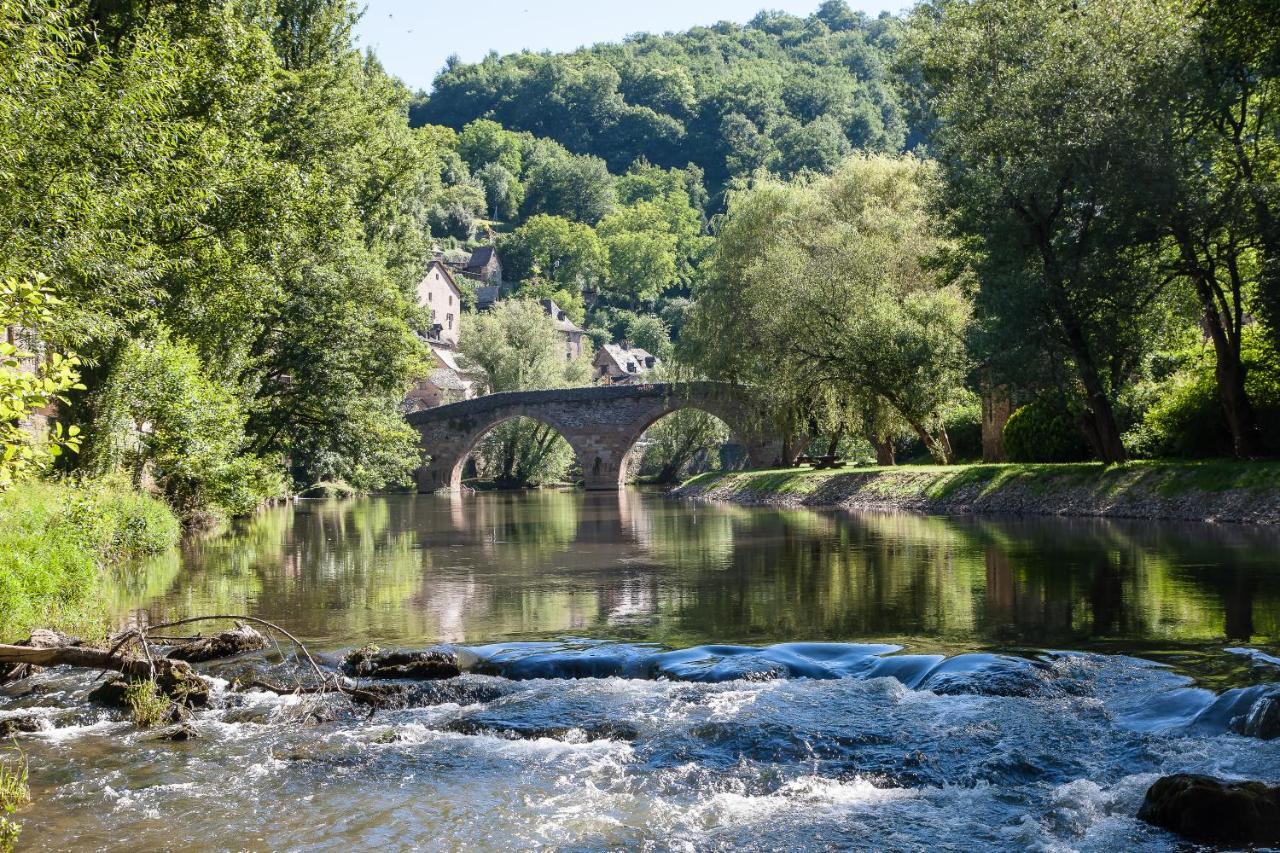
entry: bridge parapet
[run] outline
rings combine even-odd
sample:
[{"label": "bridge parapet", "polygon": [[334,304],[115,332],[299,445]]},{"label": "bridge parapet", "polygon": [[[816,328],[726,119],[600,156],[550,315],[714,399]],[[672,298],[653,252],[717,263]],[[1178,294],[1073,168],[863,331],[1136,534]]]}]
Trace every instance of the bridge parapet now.
[{"label": "bridge parapet", "polygon": [[501,422],[519,417],[528,417],[551,426],[569,442],[582,469],[587,490],[618,490],[626,479],[625,462],[628,452],[649,426],[666,415],[684,408],[700,409],[722,419],[746,449],[752,466],[765,467],[780,462],[782,442],[769,436],[737,387],[726,383],[696,382],[690,383],[611,386],[500,393],[410,414],[407,421],[419,431],[422,449],[431,459],[418,473],[418,491],[460,490],[463,465],[480,439]]}]

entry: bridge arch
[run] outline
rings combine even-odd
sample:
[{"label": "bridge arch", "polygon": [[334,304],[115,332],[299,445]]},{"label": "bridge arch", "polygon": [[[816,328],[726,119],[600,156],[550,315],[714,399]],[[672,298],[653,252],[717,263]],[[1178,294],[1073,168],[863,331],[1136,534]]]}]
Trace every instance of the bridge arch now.
[{"label": "bridge arch", "polygon": [[573,441],[567,436],[565,427],[555,421],[554,415],[540,413],[513,413],[484,423],[459,442],[457,452],[453,454],[453,465],[447,472],[441,471],[447,478],[447,490],[455,492],[461,489],[462,477],[467,461],[473,454],[483,439],[505,423],[521,419],[534,421],[549,428],[565,439],[573,450],[576,456],[580,457],[578,449],[573,446]]},{"label": "bridge arch", "polygon": [[460,490],[462,465],[480,439],[499,423],[521,416],[533,418],[557,430],[570,443],[581,468],[587,490],[617,490],[624,484],[626,455],[650,425],[681,408],[696,408],[722,419],[747,450],[749,461],[755,467],[765,467],[780,462],[782,443],[761,428],[762,419],[756,417],[735,386],[720,383],[700,382],[677,385],[667,384],[594,387],[541,391],[500,393],[410,414],[407,419],[420,433],[422,451],[431,458],[417,473],[418,491]]}]

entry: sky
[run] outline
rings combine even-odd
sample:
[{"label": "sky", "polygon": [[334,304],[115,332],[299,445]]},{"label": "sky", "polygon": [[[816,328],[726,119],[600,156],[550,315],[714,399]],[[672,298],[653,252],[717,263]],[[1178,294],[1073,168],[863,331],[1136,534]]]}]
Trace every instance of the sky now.
[{"label": "sky", "polygon": [[[427,89],[449,55],[457,53],[465,62],[480,61],[491,49],[502,54],[527,50],[561,52],[596,43],[617,41],[632,33],[678,31],[723,20],[745,23],[762,8],[777,9],[804,17],[816,10],[822,0],[589,0],[488,0],[470,3],[454,0],[366,0],[365,14],[356,28],[361,47],[372,47],[389,72],[402,78],[412,89]],[[897,12],[909,5],[908,0],[848,0],[850,7],[874,16],[883,11]]]}]

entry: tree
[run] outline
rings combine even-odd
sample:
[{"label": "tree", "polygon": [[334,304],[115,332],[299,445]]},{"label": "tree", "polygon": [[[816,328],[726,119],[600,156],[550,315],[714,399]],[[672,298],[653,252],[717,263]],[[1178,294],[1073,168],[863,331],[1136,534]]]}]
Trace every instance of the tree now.
[{"label": "tree", "polygon": [[176,375],[199,376],[187,390],[201,400],[235,400],[248,441],[209,445],[238,459],[293,460],[295,477],[305,482],[323,467],[373,486],[402,477],[416,464],[415,438],[397,413],[401,395],[421,356],[411,289],[428,254],[428,213],[451,161],[438,132],[410,130],[403,119],[409,93],[352,44],[353,7],[343,0],[286,0],[251,15],[231,4],[159,2],[72,3],[67,0],[11,0],[0,7],[0,274],[42,268],[66,300],[40,335],[54,349],[81,352],[83,391],[68,395],[67,416],[86,425],[86,450],[113,440],[111,423],[97,420],[109,391],[140,352],[164,352]]},{"label": "tree", "polygon": [[940,463],[953,457],[943,424],[945,410],[958,393],[968,369],[964,338],[972,307],[961,283],[938,278],[932,260],[949,248],[927,206],[934,177],[932,167],[912,158],[867,157],[850,159],[834,175],[801,185],[762,180],[752,190],[734,196],[720,231],[706,283],[697,290],[695,308],[681,338],[682,356],[711,377],[750,385],[774,411],[777,422],[794,435],[819,429],[834,435],[870,428],[883,440],[886,408],[911,429]]},{"label": "tree", "polygon": [[497,122],[486,119],[479,119],[467,124],[458,134],[456,149],[473,173],[477,173],[490,164],[496,164],[514,176],[521,175],[523,168],[523,144],[519,134],[506,130]]},{"label": "tree", "polygon": [[1127,457],[1114,405],[1158,328],[1152,310],[1166,283],[1147,260],[1133,253],[1132,212],[1154,176],[1143,169],[1154,162],[1144,105],[1158,91],[1161,67],[1185,39],[1185,22],[1158,0],[1122,4],[1092,3],[1061,4],[1052,0],[944,0],[921,8],[915,16],[915,42],[931,104],[942,123],[934,142],[945,179],[945,200],[955,232],[980,246],[983,318],[999,351],[1030,343],[1049,361],[1061,355],[1071,370],[1060,379],[1083,413],[1081,422],[1098,457],[1111,463]]},{"label": "tree", "polygon": [[1258,250],[1261,269],[1257,277],[1257,305],[1270,331],[1273,347],[1280,351],[1280,196],[1275,189],[1280,182],[1280,7],[1267,0],[1213,0],[1197,7],[1200,29],[1198,35],[1199,58],[1205,84],[1196,93],[1200,132],[1210,136],[1220,151],[1223,177],[1237,188],[1237,201],[1248,218],[1248,233]]},{"label": "tree", "polygon": [[[468,316],[468,325],[462,337],[462,352],[486,371],[488,392],[552,389],[586,384],[591,372],[589,355],[566,361],[564,354],[564,341],[553,322],[536,302],[519,298],[502,301],[486,314]],[[482,440],[478,452],[488,473],[503,487],[523,486],[562,479],[573,460],[572,453],[563,438],[548,425],[526,419],[501,424]]]},{"label": "tree", "polygon": [[539,274],[564,289],[580,294],[583,289],[597,287],[608,273],[608,257],[606,249],[591,226],[556,216],[535,215],[509,235],[500,239],[499,247],[504,263],[504,274],[508,279],[519,282]]},{"label": "tree", "polygon": [[[35,352],[21,348],[15,341],[0,339],[0,437],[3,449],[0,453],[0,491],[44,467],[65,450],[78,451],[80,444],[80,429],[74,425],[64,430],[59,422],[47,434],[39,435],[26,422],[41,410],[67,400],[66,393],[85,387],[79,382],[77,357],[54,352],[37,361]],[[52,320],[59,300],[38,278],[34,280],[5,279],[0,285],[0,330],[19,339],[37,339],[41,327]]]},{"label": "tree", "polygon": [[517,215],[523,196],[523,187],[515,175],[497,162],[491,162],[486,164],[476,172],[475,176],[478,182],[483,186],[490,218],[495,220],[512,218]]},{"label": "tree", "polygon": [[529,169],[522,213],[526,216],[545,214],[563,217],[594,226],[614,208],[616,197],[612,178],[603,159],[595,157],[564,154],[559,156],[541,156]]},{"label": "tree", "polygon": [[708,453],[724,444],[729,439],[729,432],[724,423],[714,416],[696,409],[684,408],[664,417],[647,430],[642,440],[648,444],[642,462],[643,470],[654,470],[653,478],[655,482],[663,484],[675,483],[699,455]]}]

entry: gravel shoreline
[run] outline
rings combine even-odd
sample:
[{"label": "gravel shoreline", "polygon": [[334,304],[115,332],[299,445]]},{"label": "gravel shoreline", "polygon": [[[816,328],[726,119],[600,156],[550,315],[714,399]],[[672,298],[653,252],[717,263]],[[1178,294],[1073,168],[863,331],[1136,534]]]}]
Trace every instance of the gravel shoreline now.
[{"label": "gravel shoreline", "polygon": [[978,475],[963,472],[895,470],[855,471],[815,474],[811,472],[738,472],[700,477],[672,491],[674,497],[747,505],[902,511],[949,515],[972,514],[1095,517],[1272,525],[1280,524],[1280,488],[1242,488],[1208,489],[1178,482],[1177,475],[1155,468],[1113,471],[1091,476],[1069,471],[1022,472],[1006,477],[994,466]]}]

